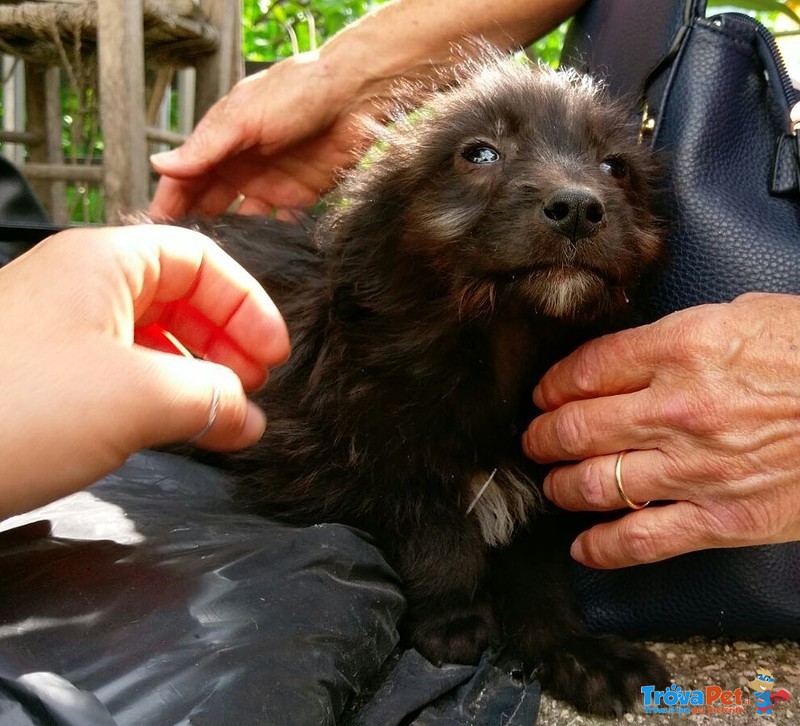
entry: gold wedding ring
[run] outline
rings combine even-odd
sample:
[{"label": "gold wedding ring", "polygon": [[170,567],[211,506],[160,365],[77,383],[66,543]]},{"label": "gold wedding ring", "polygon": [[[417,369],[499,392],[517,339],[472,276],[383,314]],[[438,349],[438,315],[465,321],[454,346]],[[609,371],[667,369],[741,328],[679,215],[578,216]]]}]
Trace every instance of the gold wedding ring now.
[{"label": "gold wedding ring", "polygon": [[637,503],[631,500],[627,495],[623,487],[622,468],[622,460],[627,451],[621,451],[617,456],[615,467],[615,477],[617,490],[621,499],[626,506],[634,510],[639,510],[644,508],[650,504],[650,500],[643,503]]}]

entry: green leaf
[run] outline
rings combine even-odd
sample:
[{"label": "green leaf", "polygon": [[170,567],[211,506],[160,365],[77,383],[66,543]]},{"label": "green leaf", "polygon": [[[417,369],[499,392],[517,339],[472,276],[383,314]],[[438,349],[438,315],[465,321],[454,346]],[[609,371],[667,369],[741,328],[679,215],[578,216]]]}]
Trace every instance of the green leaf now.
[{"label": "green leaf", "polygon": [[287,26],[292,26],[298,35],[304,37],[301,46],[305,49],[308,33],[299,29],[307,23],[308,16],[313,14],[315,33],[318,45],[349,23],[387,0],[243,0],[242,28],[243,50],[247,60],[277,60],[292,53],[291,43],[287,41]]},{"label": "green leaf", "polygon": [[277,21],[282,24],[288,22],[287,15],[283,8],[279,5],[275,5],[272,9],[272,13]]}]

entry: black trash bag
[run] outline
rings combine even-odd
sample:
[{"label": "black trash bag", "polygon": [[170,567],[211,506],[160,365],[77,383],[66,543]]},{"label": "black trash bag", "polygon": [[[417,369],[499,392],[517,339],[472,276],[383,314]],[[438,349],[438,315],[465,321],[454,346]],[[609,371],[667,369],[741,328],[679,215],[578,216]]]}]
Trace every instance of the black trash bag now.
[{"label": "black trash bag", "polygon": [[406,650],[370,702],[356,714],[352,726],[463,726],[467,725],[482,726],[530,726],[536,722],[539,707],[540,685],[537,681],[527,681],[521,672],[506,664],[504,668],[494,664],[494,655],[487,651],[478,666],[454,665],[434,666],[415,650]]},{"label": "black trash bag", "polygon": [[[325,724],[361,719],[363,723],[497,723],[497,714],[517,711],[533,723],[538,705],[538,684],[523,684],[486,661],[478,667],[434,667],[412,652],[399,660],[417,668],[395,668],[376,683],[382,664],[397,656],[397,624],[405,606],[396,576],[364,533],[334,523],[298,529],[236,510],[228,496],[224,476],[213,469],[168,453],[144,452],[133,456],[122,468],[89,489],[0,525],[0,721],[4,724],[209,724],[234,723]],[[434,701],[438,722],[425,715],[426,706]],[[354,701],[366,704],[361,712],[347,706]],[[372,702],[365,694],[378,689]]]}]

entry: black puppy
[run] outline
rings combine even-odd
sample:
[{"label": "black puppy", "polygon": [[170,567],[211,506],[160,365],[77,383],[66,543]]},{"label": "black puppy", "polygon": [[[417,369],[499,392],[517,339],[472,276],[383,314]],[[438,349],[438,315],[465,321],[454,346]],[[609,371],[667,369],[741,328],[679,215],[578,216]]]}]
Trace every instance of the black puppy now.
[{"label": "black puppy", "polygon": [[508,651],[538,673],[545,687],[579,708],[603,714],[619,713],[635,704],[640,685],[668,682],[666,672],[650,652],[616,638],[590,634],[576,613],[563,525],[544,511],[539,492],[540,471],[520,453],[520,434],[534,414],[530,393],[543,370],[587,338],[626,325],[630,298],[662,250],[650,207],[652,160],[633,140],[625,120],[586,78],[505,59],[476,63],[452,89],[435,95],[419,110],[388,125],[382,138],[328,200],[328,208],[309,239],[301,228],[263,220],[225,219],[205,228],[262,280],[287,320],[293,340],[291,361],[275,372],[260,399],[270,418],[268,433],[258,446],[231,459],[242,490],[260,512],[295,523],[344,522],[372,533],[403,580],[409,607],[404,626],[410,643],[433,662],[475,662],[487,645],[508,642]]}]

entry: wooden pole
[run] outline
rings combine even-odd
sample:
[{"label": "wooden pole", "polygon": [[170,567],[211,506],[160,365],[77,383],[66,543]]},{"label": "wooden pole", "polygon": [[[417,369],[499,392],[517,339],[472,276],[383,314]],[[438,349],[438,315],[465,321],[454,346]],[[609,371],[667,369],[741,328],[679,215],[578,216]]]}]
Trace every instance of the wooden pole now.
[{"label": "wooden pole", "polygon": [[220,45],[216,53],[197,59],[196,71],[195,123],[205,114],[214,102],[226,94],[230,89],[243,75],[243,64],[241,48],[241,0],[201,0],[200,5],[206,18],[219,31]]},{"label": "wooden pole", "polygon": [[[60,182],[69,181],[82,181],[99,183],[103,181],[103,167],[85,164],[45,163],[27,162],[21,168],[25,176],[32,181]],[[68,220],[56,219],[54,214],[54,221],[60,224],[66,224]]]},{"label": "wooden pole", "polygon": [[[26,96],[28,127],[28,133],[38,139],[38,143],[29,146],[29,162],[34,164],[59,165],[63,163],[63,156],[61,148],[61,122],[60,69],[56,67],[49,67],[28,63],[26,67]],[[64,178],[44,180],[40,177],[30,177],[32,187],[43,203],[55,223],[67,224],[66,193],[66,186],[63,182]]]},{"label": "wooden pole", "polygon": [[101,123],[104,141],[103,165],[105,170],[106,217],[109,223],[117,223],[122,214],[143,210],[147,205],[149,194],[149,172],[145,134],[145,100],[143,18],[143,0],[98,0],[98,51]]}]

